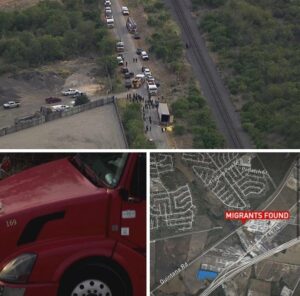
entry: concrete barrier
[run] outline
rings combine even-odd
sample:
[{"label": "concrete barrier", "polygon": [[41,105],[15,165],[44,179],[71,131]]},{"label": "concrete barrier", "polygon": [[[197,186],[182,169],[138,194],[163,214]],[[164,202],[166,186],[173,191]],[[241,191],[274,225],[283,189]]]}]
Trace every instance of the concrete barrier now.
[{"label": "concrete barrier", "polygon": [[[114,101],[114,97],[110,97],[108,98],[103,98],[90,102],[86,104],[73,107],[68,110],[60,112],[54,112],[46,115],[42,115],[38,118],[34,118],[18,124],[0,129],[0,137],[9,134],[25,129],[39,125],[44,123],[47,122],[65,117],[71,116],[79,113],[108,104],[113,104],[115,105]],[[120,118],[119,118],[122,130],[123,132],[123,127]],[[127,141],[125,136],[124,138],[127,146]]]}]

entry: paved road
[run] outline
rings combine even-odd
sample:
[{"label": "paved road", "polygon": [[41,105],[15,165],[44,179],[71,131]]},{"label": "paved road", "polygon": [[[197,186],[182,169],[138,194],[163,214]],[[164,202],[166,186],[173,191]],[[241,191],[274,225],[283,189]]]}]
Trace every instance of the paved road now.
[{"label": "paved road", "polygon": [[[121,1],[112,1],[112,10],[115,22],[115,26],[114,31],[116,35],[117,39],[122,40],[125,46],[124,58],[128,65],[128,69],[136,74],[141,73],[142,66],[147,66],[147,62],[142,63],[140,57],[136,53],[136,47],[134,41],[131,34],[127,32],[126,23],[127,17],[123,17],[121,10]],[[154,141],[156,148],[161,149],[172,148],[168,142],[167,134],[163,132],[159,124],[158,116],[156,108],[146,108],[144,101],[142,104],[144,106],[145,118],[145,131],[147,126],[148,128],[146,135],[150,141]],[[146,99],[148,98],[147,91],[144,83],[144,86],[137,90],[131,90],[130,93],[135,93],[139,94]],[[139,62],[133,62],[133,58],[137,58]],[[149,117],[151,117],[151,123],[150,125]],[[115,95],[118,97],[118,94]]]},{"label": "paved road", "polygon": [[209,229],[199,230],[200,231],[184,232],[185,233],[169,236],[164,237],[155,239],[154,240],[150,240],[150,243],[155,243],[159,241],[166,240],[170,239],[175,238],[186,236],[190,236],[191,235],[200,233],[213,231],[216,230],[220,230],[224,228],[220,226],[216,226],[218,227],[213,227]]},{"label": "paved road", "polygon": [[[253,144],[248,135],[242,128],[239,114],[235,109],[230,99],[230,95],[223,82],[214,63],[211,58],[205,44],[205,41],[201,35],[198,28],[198,24],[192,16],[190,10],[191,4],[191,0],[183,0],[175,2],[171,0],[164,0],[174,16],[182,30],[182,38],[184,43],[188,43],[190,47],[187,51],[187,57],[192,66],[195,75],[200,83],[203,96],[205,97],[211,109],[218,128],[225,138],[228,147],[231,148],[253,148]],[[208,71],[215,87],[221,98],[221,104],[217,103],[211,89],[211,84],[208,79],[206,74]],[[183,23],[180,20],[175,5],[180,5],[180,11],[184,19]],[[232,141],[232,133],[237,135],[239,139],[238,147],[236,147],[236,143]],[[199,65],[197,55],[200,53],[203,58],[204,65]],[[198,46],[195,52],[194,46]],[[231,122],[230,126],[228,123],[229,119]],[[190,29],[187,33],[187,27]]]}]

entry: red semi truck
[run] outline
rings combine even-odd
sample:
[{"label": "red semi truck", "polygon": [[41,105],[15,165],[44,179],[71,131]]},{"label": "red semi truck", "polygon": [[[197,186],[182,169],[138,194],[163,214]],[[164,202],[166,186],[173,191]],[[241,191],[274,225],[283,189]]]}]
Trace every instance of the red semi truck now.
[{"label": "red semi truck", "polygon": [[142,153],[123,154],[119,153],[92,153],[88,154],[79,154],[74,157],[65,158],[34,167],[12,176],[0,182],[0,296],[119,296],[142,296],[146,294],[146,155]]}]

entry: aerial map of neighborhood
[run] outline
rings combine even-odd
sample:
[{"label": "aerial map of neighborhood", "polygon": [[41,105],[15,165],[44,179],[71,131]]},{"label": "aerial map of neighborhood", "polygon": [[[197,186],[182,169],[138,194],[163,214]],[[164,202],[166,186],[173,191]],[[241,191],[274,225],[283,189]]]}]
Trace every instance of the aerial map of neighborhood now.
[{"label": "aerial map of neighborhood", "polygon": [[[300,184],[299,180],[300,162],[299,154],[294,153],[152,153],[150,167],[151,178],[150,215],[151,241],[150,254],[151,296],[170,295],[186,296],[191,295],[266,296],[293,296],[300,295],[300,250],[299,227],[299,198]],[[248,217],[243,220],[227,217],[226,213],[242,213]],[[267,214],[270,219],[259,216],[255,218],[248,216],[255,213],[260,215]],[[284,212],[288,217],[279,216]]]}]

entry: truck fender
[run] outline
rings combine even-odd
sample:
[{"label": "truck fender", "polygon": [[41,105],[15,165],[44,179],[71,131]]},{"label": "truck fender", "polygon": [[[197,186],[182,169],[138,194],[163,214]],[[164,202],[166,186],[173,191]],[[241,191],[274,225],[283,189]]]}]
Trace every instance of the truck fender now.
[{"label": "truck fender", "polygon": [[111,248],[111,242],[107,246],[107,241],[103,241],[96,244],[91,248],[88,248],[83,250],[81,246],[75,254],[75,252],[71,254],[62,261],[60,265],[56,270],[53,276],[53,280],[56,281],[60,281],[60,280],[65,272],[73,265],[77,262],[81,261],[90,257],[98,257],[111,258],[115,245],[115,243],[113,248]]},{"label": "truck fender", "polygon": [[133,289],[133,296],[146,296],[146,261],[145,254],[127,246],[119,242],[118,242],[115,249],[113,254],[112,259],[127,271],[128,275],[131,280]]},{"label": "truck fender", "polygon": [[111,258],[116,244],[116,240],[106,239],[99,239],[96,242],[94,237],[91,237],[84,240],[70,240],[67,242],[64,240],[51,244],[46,244],[40,247],[38,251],[36,247],[23,249],[22,253],[30,252],[38,254],[37,261],[30,277],[30,282],[34,282],[39,283],[52,281],[55,282],[59,282],[65,271],[76,262],[91,257],[102,257]]}]

